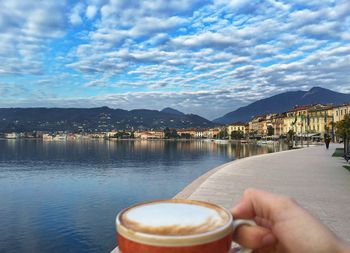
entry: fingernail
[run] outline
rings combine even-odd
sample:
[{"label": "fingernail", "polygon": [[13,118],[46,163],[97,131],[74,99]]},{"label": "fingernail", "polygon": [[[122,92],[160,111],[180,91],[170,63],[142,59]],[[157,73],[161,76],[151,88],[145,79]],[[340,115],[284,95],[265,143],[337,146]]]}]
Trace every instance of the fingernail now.
[{"label": "fingernail", "polygon": [[239,204],[237,205],[231,209],[231,214],[232,212],[233,216],[235,216],[239,210],[240,206]]},{"label": "fingernail", "polygon": [[264,236],[262,240],[262,243],[264,247],[266,246],[270,246],[276,243],[276,240],[275,236],[271,235],[273,234],[269,234],[265,236]]}]

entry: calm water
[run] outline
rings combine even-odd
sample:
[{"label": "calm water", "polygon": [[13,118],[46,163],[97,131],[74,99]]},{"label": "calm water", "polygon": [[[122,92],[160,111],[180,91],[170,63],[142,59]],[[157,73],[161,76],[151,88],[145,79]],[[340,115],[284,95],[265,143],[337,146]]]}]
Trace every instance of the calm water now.
[{"label": "calm water", "polygon": [[123,208],[141,201],[172,197],[193,180],[205,172],[219,165],[240,157],[277,151],[285,149],[283,145],[268,146],[225,144],[227,145],[198,141],[178,142],[174,141],[124,141],[116,142],[102,141],[50,142],[23,140],[0,140],[0,252],[65,252],[108,252],[116,246],[114,221],[117,213]]}]

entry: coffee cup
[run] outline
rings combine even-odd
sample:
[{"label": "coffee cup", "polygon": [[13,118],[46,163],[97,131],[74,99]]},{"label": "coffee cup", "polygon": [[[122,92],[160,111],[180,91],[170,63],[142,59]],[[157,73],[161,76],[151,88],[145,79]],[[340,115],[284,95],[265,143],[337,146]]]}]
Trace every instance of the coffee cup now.
[{"label": "coffee cup", "polygon": [[[120,253],[222,253],[228,253],[231,249],[233,233],[236,228],[241,225],[255,225],[254,221],[248,220],[234,220],[229,211],[217,205],[201,201],[172,199],[168,200],[154,201],[135,205],[125,209],[118,214],[116,218],[117,237]],[[238,251],[240,253],[248,253],[253,250],[243,248]]]}]

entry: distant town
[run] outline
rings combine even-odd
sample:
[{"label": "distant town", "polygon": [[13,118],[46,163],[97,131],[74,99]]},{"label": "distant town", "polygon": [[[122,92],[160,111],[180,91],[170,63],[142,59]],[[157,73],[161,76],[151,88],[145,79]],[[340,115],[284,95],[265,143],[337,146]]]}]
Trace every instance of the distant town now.
[{"label": "distant town", "polygon": [[337,123],[343,120],[345,116],[350,113],[350,103],[346,103],[341,105],[333,105],[317,104],[297,106],[284,113],[275,113],[255,116],[248,122],[234,122],[230,124],[208,128],[191,128],[187,129],[177,128],[146,129],[138,130],[132,129],[104,131],[86,131],[83,126],[79,126],[79,131],[53,131],[49,132],[43,131],[17,132],[8,132],[0,133],[1,138],[9,139],[32,138],[41,139],[49,141],[53,141],[89,139],[193,139],[209,139],[232,140],[258,140],[263,139],[276,140],[290,136],[298,138],[308,138],[314,141],[323,141],[326,135],[336,141],[336,134]]}]

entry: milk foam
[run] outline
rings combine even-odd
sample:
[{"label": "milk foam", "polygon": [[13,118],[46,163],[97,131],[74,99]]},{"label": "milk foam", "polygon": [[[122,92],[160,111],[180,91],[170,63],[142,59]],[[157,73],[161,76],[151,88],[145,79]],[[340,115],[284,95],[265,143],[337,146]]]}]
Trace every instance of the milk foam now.
[{"label": "milk foam", "polygon": [[193,234],[207,232],[224,225],[228,219],[227,214],[220,209],[211,208],[206,206],[190,204],[188,203],[173,203],[161,202],[151,204],[138,206],[129,210],[123,214],[123,220],[129,228],[139,232],[154,233],[159,234],[174,235]]}]

